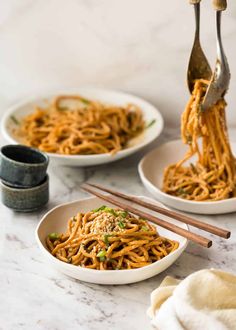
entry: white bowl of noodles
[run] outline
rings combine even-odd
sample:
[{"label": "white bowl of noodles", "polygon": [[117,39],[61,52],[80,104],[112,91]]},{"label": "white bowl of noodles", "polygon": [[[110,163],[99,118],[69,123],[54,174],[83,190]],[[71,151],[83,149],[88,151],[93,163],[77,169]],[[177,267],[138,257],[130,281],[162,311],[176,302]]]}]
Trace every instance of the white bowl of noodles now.
[{"label": "white bowl of noodles", "polygon": [[[221,214],[235,212],[236,210],[236,197],[217,201],[199,201],[189,200],[170,195],[162,191],[164,170],[168,166],[177,162],[184,157],[189,147],[183,144],[181,140],[175,140],[163,144],[159,147],[153,150],[143,157],[139,164],[138,169],[141,180],[146,188],[156,199],[170,207],[183,211],[201,214]],[[231,143],[232,150],[235,156],[236,154],[236,143]],[[196,162],[196,156],[186,163]]]},{"label": "white bowl of noodles", "polygon": [[[160,273],[172,265],[185,249],[187,245],[187,239],[184,238],[161,227],[156,228],[161,237],[176,241],[179,243],[178,248],[161,259],[146,266],[140,268],[132,269],[108,270],[103,270],[91,269],[64,262],[58,259],[49,252],[46,242],[46,238],[49,233],[62,233],[66,231],[68,219],[79,212],[87,212],[95,209],[104,204],[104,201],[96,197],[90,197],[92,198],[83,199],[58,206],[51,210],[44,216],[38,225],[36,231],[36,239],[39,247],[49,265],[61,272],[71,277],[87,282],[100,284],[113,285],[132,283],[144,280]],[[168,221],[181,227],[188,230],[188,226],[186,224],[177,222],[173,219],[168,219]],[[144,200],[153,202],[161,206],[161,204],[151,199],[140,196]],[[114,207],[112,204],[106,203],[107,207]],[[151,211],[150,211],[150,213],[156,213]]]},{"label": "white bowl of noodles", "polygon": [[133,138],[130,139],[125,147],[113,154],[107,152],[95,154],[63,154],[52,152],[47,152],[50,157],[50,160],[60,165],[79,166],[84,166],[97,165],[112,162],[128,156],[134,153],[149,144],[160,135],[163,128],[163,119],[159,111],[152,105],[146,101],[140,98],[123,92],[94,88],[72,88],[68,89],[54,91],[45,95],[28,99],[17,104],[8,109],[4,115],[1,124],[1,129],[4,137],[9,143],[18,144],[18,143],[25,144],[23,140],[15,133],[18,129],[20,124],[25,117],[34,112],[35,106],[38,106],[43,108],[48,107],[50,102],[58,95],[79,95],[83,98],[93,101],[97,101],[107,105],[123,107],[129,104],[133,104],[141,109],[145,124],[145,128],[142,133]]}]

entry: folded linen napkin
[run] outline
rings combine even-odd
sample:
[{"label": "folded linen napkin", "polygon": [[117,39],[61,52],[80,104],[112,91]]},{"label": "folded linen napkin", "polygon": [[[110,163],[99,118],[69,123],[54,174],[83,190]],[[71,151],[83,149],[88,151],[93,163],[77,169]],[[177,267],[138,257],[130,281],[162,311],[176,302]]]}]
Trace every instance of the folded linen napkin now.
[{"label": "folded linen napkin", "polygon": [[182,281],[180,281],[168,276],[164,279],[159,288],[158,288],[151,293],[151,305],[148,311],[148,315],[152,318],[152,322],[153,326],[160,330],[197,330],[201,329],[214,330],[236,330],[236,276],[216,269],[204,269],[190,275]]}]

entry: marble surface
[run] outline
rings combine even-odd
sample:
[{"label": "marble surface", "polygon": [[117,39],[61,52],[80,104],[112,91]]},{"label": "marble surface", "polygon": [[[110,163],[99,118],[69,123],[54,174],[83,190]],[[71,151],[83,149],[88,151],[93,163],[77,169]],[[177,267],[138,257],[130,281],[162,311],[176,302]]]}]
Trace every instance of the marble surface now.
[{"label": "marble surface", "polygon": [[[105,286],[83,283],[65,276],[51,268],[45,261],[36,243],[34,235],[35,229],[42,215],[48,210],[61,203],[78,199],[88,195],[80,190],[80,184],[88,180],[108,185],[129,193],[149,196],[140,182],[137,171],[137,164],[145,152],[157,145],[178,136],[178,130],[166,128],[161,137],[149,147],[135,155],[128,158],[109,165],[81,169],[77,168],[55,167],[50,167],[50,204],[40,212],[28,214],[15,213],[0,204],[0,295],[2,303],[0,305],[0,330],[33,330],[49,330],[80,329],[84,330],[107,329],[152,329],[146,313],[150,300],[150,292],[157,287],[162,279],[168,274],[182,279],[189,274],[200,269],[213,267],[236,273],[236,257],[235,253],[236,245],[236,229],[235,214],[212,216],[198,216],[201,220],[224,227],[232,231],[232,238],[226,240],[208,235],[214,239],[214,246],[210,249],[205,249],[190,243],[181,257],[165,272],[148,280],[135,284],[120,286]],[[236,140],[236,131],[232,136]]]},{"label": "marble surface", "polygon": [[[199,269],[213,267],[236,272],[236,229],[235,214],[208,217],[199,215],[201,220],[229,228],[233,234],[229,241],[214,237],[215,243],[211,249],[207,250],[190,243],[187,249],[174,265],[162,274],[140,283],[122,286],[103,286],[83,283],[67,277],[50,268],[43,258],[36,244],[34,232],[39,220],[46,211],[63,202],[72,201],[87,195],[80,190],[80,184],[88,180],[109,185],[132,194],[149,196],[138,178],[137,163],[148,150],[163,142],[178,137],[179,116],[188,97],[185,85],[186,68],[192,42],[194,25],[192,8],[187,5],[187,1],[173,0],[167,1],[147,0],[69,0],[0,0],[0,117],[7,106],[29,94],[34,94],[58,87],[97,86],[124,90],[145,98],[153,103],[159,108],[165,119],[166,127],[161,137],[149,147],[133,156],[113,164],[82,169],[50,166],[50,202],[46,208],[39,212],[30,214],[17,214],[0,204],[0,330],[42,330],[147,329],[152,329],[146,313],[150,300],[150,294],[167,274],[182,278]],[[235,37],[236,1],[229,1],[229,8],[223,18],[223,28],[224,42],[232,73],[231,86],[227,98],[229,105],[227,113],[231,127],[236,126],[236,113],[233,108],[236,103],[236,65],[235,56],[236,48]],[[202,39],[204,48],[213,64],[215,59],[214,20],[213,11],[209,1],[203,1],[202,22]]]},{"label": "marble surface", "polygon": [[[46,0],[0,0],[0,103],[6,105],[25,96],[62,87],[89,86],[96,86],[124,90],[145,98],[155,104],[161,111],[167,124],[175,127],[179,121],[179,116],[185,104],[188,93],[185,85],[187,65],[193,40],[194,24],[193,8],[188,4],[188,0],[170,0],[166,1],[154,0]],[[231,87],[227,96],[229,107],[228,115],[231,125],[236,125],[236,114],[234,110],[236,102],[236,63],[235,59],[236,47],[235,37],[236,33],[236,1],[230,0],[228,4],[228,9],[223,15],[222,31],[224,44],[231,70]],[[216,56],[214,12],[211,5],[211,0],[202,1],[202,21],[201,38],[203,47],[212,66],[214,66]]]}]

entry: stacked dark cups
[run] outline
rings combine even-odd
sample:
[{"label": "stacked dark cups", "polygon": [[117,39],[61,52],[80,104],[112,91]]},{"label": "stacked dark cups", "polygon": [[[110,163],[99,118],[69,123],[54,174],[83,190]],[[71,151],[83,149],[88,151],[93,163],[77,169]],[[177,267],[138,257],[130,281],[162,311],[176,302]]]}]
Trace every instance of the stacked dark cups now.
[{"label": "stacked dark cups", "polygon": [[49,178],[47,171],[49,160],[47,155],[33,148],[21,145],[5,145],[0,150],[0,166],[1,188],[1,195],[2,203],[13,210],[21,212],[31,212],[41,208],[49,201]]}]

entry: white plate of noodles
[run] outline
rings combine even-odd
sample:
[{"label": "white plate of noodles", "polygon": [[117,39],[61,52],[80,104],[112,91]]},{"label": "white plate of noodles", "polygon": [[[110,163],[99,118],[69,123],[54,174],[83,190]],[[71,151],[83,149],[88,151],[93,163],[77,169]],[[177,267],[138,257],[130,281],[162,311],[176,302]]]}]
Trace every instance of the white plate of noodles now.
[{"label": "white plate of noodles", "polygon": [[139,171],[141,179],[148,190],[156,196],[159,200],[172,207],[185,211],[206,214],[216,214],[227,213],[236,211],[236,146],[230,143],[227,127],[226,114],[226,108],[227,104],[222,97],[215,104],[210,106],[207,110],[203,110],[202,103],[209,85],[209,81],[202,79],[195,80],[193,91],[181,117],[181,137],[182,141],[173,141],[165,144],[145,156],[139,165]]},{"label": "white plate of noodles", "polygon": [[[164,144],[148,153],[140,162],[138,168],[140,177],[144,185],[151,194],[157,199],[170,207],[180,210],[193,213],[204,214],[222,214],[236,211],[236,197],[215,201],[200,201],[188,200],[168,194],[163,191],[163,183],[164,171],[168,166],[177,162],[183,158],[189,148],[180,140],[175,140]],[[231,143],[231,147],[234,155],[236,155],[236,143]],[[185,165],[190,165],[191,161],[194,164],[196,160],[195,156]]]},{"label": "white plate of noodles", "polygon": [[97,165],[111,162],[125,157],[132,154],[150,143],[159,136],[163,128],[163,119],[160,113],[153,105],[142,99],[132,95],[117,91],[94,88],[74,88],[52,92],[46,95],[29,99],[13,106],[3,116],[1,127],[4,137],[10,143],[19,143],[31,146],[48,153],[50,159],[60,165],[81,166]]},{"label": "white plate of noodles", "polygon": [[[184,238],[161,227],[156,226],[146,221],[117,208],[111,204],[107,203],[96,197],[90,197],[58,206],[51,210],[41,220],[36,229],[36,239],[40,249],[50,266],[71,277],[87,282],[108,285],[112,285],[132,283],[144,280],[160,273],[172,265],[185,249],[187,245],[187,239]],[[167,219],[182,228],[188,230],[188,226],[173,219]],[[140,196],[143,200],[151,201],[161,206],[161,204],[148,198]]]}]

